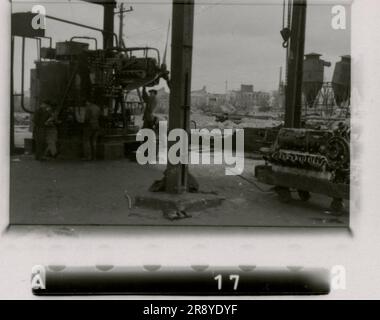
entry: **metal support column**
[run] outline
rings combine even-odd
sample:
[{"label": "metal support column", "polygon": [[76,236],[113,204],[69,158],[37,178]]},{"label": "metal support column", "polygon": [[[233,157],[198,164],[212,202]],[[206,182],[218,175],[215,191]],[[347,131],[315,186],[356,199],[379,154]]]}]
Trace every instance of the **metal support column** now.
[{"label": "metal support column", "polygon": [[301,125],[302,94],[303,61],[304,57],[305,32],[306,26],[306,18],[307,0],[294,0],[290,42],[290,48],[288,60],[288,77],[286,89],[285,121],[285,127],[294,128],[299,128]]},{"label": "metal support column", "polygon": [[[188,137],[190,138],[190,96],[191,90],[192,68],[193,27],[194,23],[194,0],[173,0],[172,25],[171,71],[170,105],[169,114],[169,130],[180,128],[189,133]],[[181,193],[188,191],[188,166],[185,164],[172,165],[168,163],[166,174],[165,188],[168,193]],[[174,142],[168,142],[169,149]]]},{"label": "metal support column", "polygon": [[124,18],[124,12],[123,14],[124,8],[124,3],[122,3],[120,4],[119,17],[120,21],[119,22],[119,36],[118,34],[119,40],[118,38],[119,42],[118,45],[119,47],[123,47],[123,36]]}]

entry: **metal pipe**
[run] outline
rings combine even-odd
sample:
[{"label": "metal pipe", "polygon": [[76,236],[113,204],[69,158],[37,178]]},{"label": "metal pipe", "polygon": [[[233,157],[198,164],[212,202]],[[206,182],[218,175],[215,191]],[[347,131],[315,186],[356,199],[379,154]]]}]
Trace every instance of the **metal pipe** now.
[{"label": "metal pipe", "polygon": [[81,39],[94,40],[95,44],[95,50],[99,49],[98,48],[98,42],[96,38],[95,37],[79,36],[74,36],[69,40],[72,41],[75,39]]},{"label": "metal pipe", "polygon": [[21,107],[25,112],[33,114],[34,112],[34,111],[27,109],[24,104],[24,78],[25,60],[25,37],[22,37],[22,55],[21,60],[22,58],[21,71],[21,95],[20,93],[21,101]]},{"label": "metal pipe", "polygon": [[42,41],[41,38],[36,38],[37,50],[37,60],[40,61],[41,61],[41,57],[40,53],[41,49],[41,45]]},{"label": "metal pipe", "polygon": [[11,36],[11,52],[10,81],[10,154],[13,155],[15,150],[14,128],[14,91],[13,93],[14,87],[14,73],[13,75],[14,69],[14,36]]}]

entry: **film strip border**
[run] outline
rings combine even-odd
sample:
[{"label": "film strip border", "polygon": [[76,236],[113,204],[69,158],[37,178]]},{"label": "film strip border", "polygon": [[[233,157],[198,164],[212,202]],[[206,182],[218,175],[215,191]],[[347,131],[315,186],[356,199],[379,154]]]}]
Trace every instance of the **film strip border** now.
[{"label": "film strip border", "polygon": [[262,295],[324,295],[330,293],[331,275],[330,270],[323,268],[312,268],[294,267],[274,268],[250,266],[240,266],[228,268],[215,268],[205,265],[195,265],[187,267],[165,267],[158,265],[145,265],[141,267],[125,267],[109,265],[100,265],[87,267],[53,266],[47,266],[37,265],[32,268],[31,286],[33,294],[38,295],[151,295],[216,296],[223,295],[227,296]]}]

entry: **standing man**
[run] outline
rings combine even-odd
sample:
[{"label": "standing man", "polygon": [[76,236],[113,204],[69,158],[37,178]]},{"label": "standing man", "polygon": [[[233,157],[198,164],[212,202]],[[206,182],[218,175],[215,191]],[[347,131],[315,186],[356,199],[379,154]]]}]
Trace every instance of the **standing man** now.
[{"label": "standing man", "polygon": [[57,116],[54,110],[49,106],[47,109],[49,116],[45,123],[46,137],[46,142],[47,146],[44,153],[44,160],[48,160],[52,158],[56,158],[57,154],[58,154],[57,150],[58,130],[57,126],[58,122],[57,120]]},{"label": "standing man", "polygon": [[146,105],[143,116],[144,124],[143,123],[143,128],[155,129],[155,117],[153,113],[156,107],[158,102],[157,99],[157,90],[153,89],[149,91],[149,95],[147,94],[146,89],[147,88],[143,87],[143,99]]},{"label": "standing man", "polygon": [[44,100],[40,106],[35,112],[33,116],[33,136],[35,144],[35,160],[43,160],[46,148],[46,122],[49,118],[49,113],[48,109],[51,108],[51,104],[49,100]]},{"label": "standing man", "polygon": [[99,124],[101,114],[101,110],[99,106],[93,103],[87,101],[86,104],[85,116],[83,132],[83,152],[84,156],[83,160],[87,160],[88,161],[92,160],[96,160],[97,150],[97,141],[99,136],[100,126],[100,122]]}]

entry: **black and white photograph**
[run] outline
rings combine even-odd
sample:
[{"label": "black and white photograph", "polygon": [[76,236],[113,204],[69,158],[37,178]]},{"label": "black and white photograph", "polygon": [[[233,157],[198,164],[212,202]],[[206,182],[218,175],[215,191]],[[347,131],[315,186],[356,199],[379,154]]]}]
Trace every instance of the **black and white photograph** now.
[{"label": "black and white photograph", "polygon": [[148,225],[227,226],[349,227],[350,187],[355,181],[354,163],[350,161],[351,112],[351,81],[350,2],[276,1],[231,4],[225,1],[196,2],[190,1],[171,2],[85,1],[12,1],[10,168],[10,223],[17,225]]},{"label": "black and white photograph", "polygon": [[[0,97],[2,104],[0,121],[0,298],[43,300],[80,298],[100,299],[104,297],[141,300],[125,309],[127,319],[223,317],[242,319],[243,310],[253,311],[248,300],[287,299],[335,300],[379,298],[380,286],[378,253],[380,217],[378,210],[380,171],[379,135],[379,4],[374,0],[10,0],[0,2]],[[324,308],[318,307],[311,310],[326,313]]]}]

